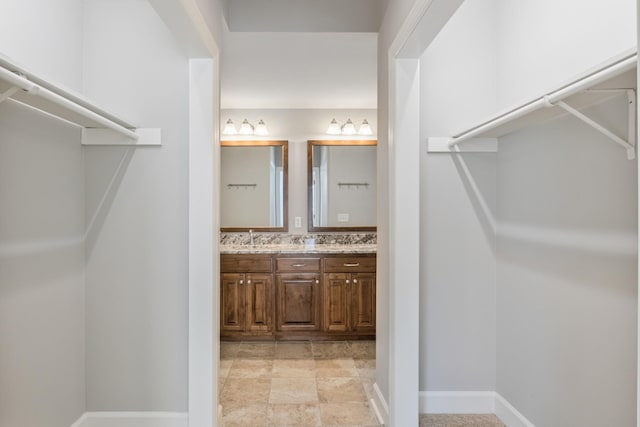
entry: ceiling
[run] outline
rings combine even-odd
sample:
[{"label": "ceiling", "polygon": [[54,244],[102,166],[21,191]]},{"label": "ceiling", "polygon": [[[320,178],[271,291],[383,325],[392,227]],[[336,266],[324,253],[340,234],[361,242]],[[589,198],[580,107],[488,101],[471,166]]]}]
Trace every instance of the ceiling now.
[{"label": "ceiling", "polygon": [[388,0],[227,0],[225,7],[229,30],[224,34],[221,67],[221,103],[223,109],[238,108],[282,109],[315,108],[342,109],[359,108],[377,108],[377,32]]},{"label": "ceiling", "polygon": [[377,32],[382,21],[388,0],[226,0],[225,9],[225,15],[230,31],[265,32]]}]

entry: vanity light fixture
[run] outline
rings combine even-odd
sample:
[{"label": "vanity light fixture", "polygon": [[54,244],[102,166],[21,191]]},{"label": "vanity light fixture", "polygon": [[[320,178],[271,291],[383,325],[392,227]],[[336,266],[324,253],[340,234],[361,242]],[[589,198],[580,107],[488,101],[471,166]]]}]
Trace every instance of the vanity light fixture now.
[{"label": "vanity light fixture", "polygon": [[327,134],[332,135],[340,135],[341,133],[341,129],[338,123],[334,117],[330,123],[330,124],[326,132]]},{"label": "vanity light fixture", "polygon": [[258,136],[268,136],[269,134],[267,127],[263,120],[261,118],[255,128],[255,135]]},{"label": "vanity light fixture", "polygon": [[370,136],[374,134],[371,127],[367,120],[368,119],[364,119],[358,131],[357,131],[351,119],[347,119],[347,122],[340,126],[334,117],[325,133],[332,135],[339,135],[352,136],[356,135],[363,136]]},{"label": "vanity light fixture", "polygon": [[254,127],[250,124],[246,118],[245,118],[242,123],[239,130],[238,134],[241,135],[247,136],[248,135],[253,135],[254,133]]},{"label": "vanity light fixture", "polygon": [[228,119],[222,132],[223,135],[236,135],[239,133],[238,132],[232,120]]},{"label": "vanity light fixture", "polygon": [[239,132],[234,124],[232,119],[228,119],[222,132],[223,135],[235,136],[236,135],[249,136],[253,135],[260,136],[268,136],[269,134],[268,130],[264,121],[260,119],[258,123],[255,127],[245,118],[242,123]]},{"label": "vanity light fixture", "polygon": [[358,132],[358,135],[365,136],[369,136],[373,134],[371,127],[366,119],[364,119],[362,123]]}]

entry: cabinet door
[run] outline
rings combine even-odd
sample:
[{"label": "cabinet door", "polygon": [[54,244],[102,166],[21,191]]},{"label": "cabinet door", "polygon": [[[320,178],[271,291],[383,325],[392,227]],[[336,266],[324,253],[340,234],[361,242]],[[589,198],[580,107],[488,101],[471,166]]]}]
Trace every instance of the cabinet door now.
[{"label": "cabinet door", "polygon": [[363,332],[375,333],[376,307],[376,286],[374,273],[357,273],[351,275],[352,296],[351,313],[351,324],[354,331]]},{"label": "cabinet door", "polygon": [[276,299],[277,303],[276,314],[278,331],[316,331],[320,329],[319,312],[319,301],[320,279],[319,274],[301,274],[297,273],[285,274],[277,274],[276,282],[277,294]]},{"label": "cabinet door", "polygon": [[244,281],[245,279],[243,274],[227,273],[222,273],[221,278],[221,332],[243,332],[245,329],[245,289]]},{"label": "cabinet door", "polygon": [[246,274],[246,332],[258,332],[271,333],[273,326],[273,309],[272,300],[273,296],[272,285],[272,276],[267,274]]},{"label": "cabinet door", "polygon": [[324,280],[323,290],[324,300],[323,312],[324,322],[324,329],[329,332],[347,332],[350,328],[349,316],[350,312],[350,294],[349,290],[350,286],[349,274],[341,273],[324,273]]}]

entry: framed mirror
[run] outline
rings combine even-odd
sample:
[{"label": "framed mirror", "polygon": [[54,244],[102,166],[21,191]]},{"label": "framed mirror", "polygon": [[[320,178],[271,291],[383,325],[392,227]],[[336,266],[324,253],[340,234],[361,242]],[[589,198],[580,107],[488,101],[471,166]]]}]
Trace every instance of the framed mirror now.
[{"label": "framed mirror", "polygon": [[252,229],[256,231],[279,231],[286,232],[288,228],[287,212],[288,190],[288,141],[221,141],[221,171],[220,224],[222,232],[245,231]]},{"label": "framed mirror", "polygon": [[377,163],[376,158],[377,140],[336,140],[332,141],[310,140],[307,147],[308,201],[309,231],[376,231],[376,189]]}]

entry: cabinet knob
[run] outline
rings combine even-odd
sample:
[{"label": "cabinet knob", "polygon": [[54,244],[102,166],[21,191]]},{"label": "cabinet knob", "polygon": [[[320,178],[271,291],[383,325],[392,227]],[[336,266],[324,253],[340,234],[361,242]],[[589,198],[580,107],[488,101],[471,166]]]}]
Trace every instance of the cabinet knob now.
[{"label": "cabinet knob", "polygon": [[251,280],[247,280],[247,284],[251,284]]},{"label": "cabinet knob", "polygon": [[316,284],[319,284],[319,280],[317,278],[315,281]]},{"label": "cabinet knob", "polygon": [[346,280],[346,283],[349,284],[350,282],[350,280]]},{"label": "cabinet knob", "polygon": [[357,279],[353,279],[353,283],[357,283]]},{"label": "cabinet knob", "polygon": [[244,284],[244,281],[242,280],[239,281],[240,284]]}]

